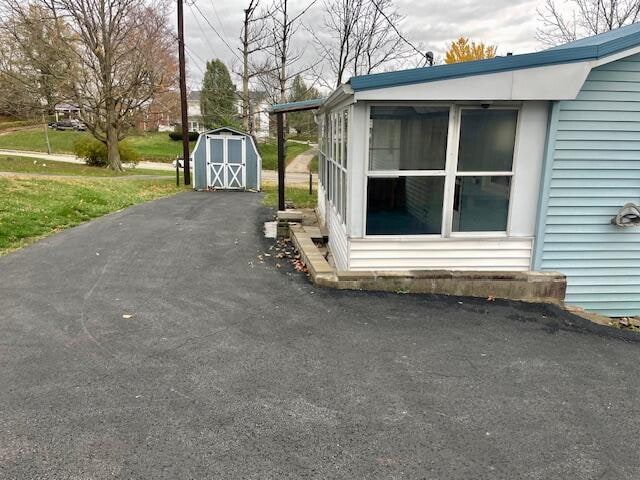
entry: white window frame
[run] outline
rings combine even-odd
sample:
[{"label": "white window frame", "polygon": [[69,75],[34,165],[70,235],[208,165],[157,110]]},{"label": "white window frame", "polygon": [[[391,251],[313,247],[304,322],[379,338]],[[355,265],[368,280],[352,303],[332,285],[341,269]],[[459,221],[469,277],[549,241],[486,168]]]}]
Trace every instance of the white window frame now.
[{"label": "white window frame", "polygon": [[[409,237],[418,240],[422,239],[427,240],[482,238],[506,238],[510,236],[512,215],[513,198],[518,154],[517,150],[519,142],[522,111],[522,103],[504,103],[497,105],[490,105],[490,110],[513,110],[517,111],[515,140],[511,172],[457,172],[462,109],[481,109],[485,107],[478,103],[442,103],[402,102],[371,102],[367,104],[366,121],[365,176],[362,203],[364,210],[362,217],[362,230],[364,238],[394,240],[398,240]],[[444,170],[370,170],[370,136],[371,108],[378,106],[408,106],[449,107],[449,122],[447,136],[446,162]],[[367,234],[367,212],[368,181],[369,177],[388,178],[413,177],[444,176],[445,180],[443,197],[441,233],[437,234]],[[510,176],[508,217],[506,231],[453,232],[453,208],[455,193],[455,181],[457,176]]]},{"label": "white window frame", "polygon": [[[324,113],[324,121],[329,141],[325,153],[320,152],[323,172],[321,180],[328,207],[332,207],[341,224],[346,228],[347,224],[348,182],[348,170],[344,161],[348,146],[349,130],[351,123],[351,105],[345,105]],[[347,130],[345,133],[345,116]]]}]

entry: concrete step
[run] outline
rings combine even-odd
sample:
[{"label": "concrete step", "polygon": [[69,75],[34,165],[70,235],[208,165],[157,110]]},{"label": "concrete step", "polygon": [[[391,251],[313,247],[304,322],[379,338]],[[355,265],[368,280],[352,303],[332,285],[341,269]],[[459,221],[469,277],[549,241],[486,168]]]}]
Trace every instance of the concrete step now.
[{"label": "concrete step", "polygon": [[318,242],[324,242],[328,241],[328,237],[327,232],[323,232],[322,229],[317,226],[304,226],[304,230],[310,237],[313,241]]}]

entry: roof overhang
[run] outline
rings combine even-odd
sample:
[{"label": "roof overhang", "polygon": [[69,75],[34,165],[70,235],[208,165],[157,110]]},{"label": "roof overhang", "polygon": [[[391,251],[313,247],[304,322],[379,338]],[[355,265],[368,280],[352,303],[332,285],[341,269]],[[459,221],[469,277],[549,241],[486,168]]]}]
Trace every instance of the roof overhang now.
[{"label": "roof overhang", "polygon": [[349,82],[354,92],[355,100],[549,100],[574,99],[592,68],[640,52],[640,24],[634,24],[622,28],[539,52],[519,55],[512,55],[484,60],[351,77]]},{"label": "roof overhang", "polygon": [[510,101],[525,100],[553,100],[572,99],[576,96],[591,70],[590,62],[575,63],[479,75],[406,85],[356,91],[354,97],[356,101],[367,100],[430,100],[467,101],[500,100]]},{"label": "roof overhang", "polygon": [[269,111],[270,114],[287,113],[310,110],[318,109],[325,102],[326,98],[320,98],[318,99],[314,99],[306,100],[295,102],[291,102],[280,104],[276,104],[272,105]]}]

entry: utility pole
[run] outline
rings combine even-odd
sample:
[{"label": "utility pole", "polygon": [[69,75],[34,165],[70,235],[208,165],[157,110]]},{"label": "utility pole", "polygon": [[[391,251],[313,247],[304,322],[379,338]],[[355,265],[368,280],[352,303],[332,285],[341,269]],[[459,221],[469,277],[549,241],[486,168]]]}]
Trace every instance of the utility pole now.
[{"label": "utility pole", "polygon": [[181,118],[182,130],[183,152],[184,180],[185,185],[191,184],[190,177],[189,141],[188,128],[187,95],[186,88],[185,50],[184,37],[183,14],[183,0],[177,0],[178,41],[179,51],[179,80],[181,104]]}]

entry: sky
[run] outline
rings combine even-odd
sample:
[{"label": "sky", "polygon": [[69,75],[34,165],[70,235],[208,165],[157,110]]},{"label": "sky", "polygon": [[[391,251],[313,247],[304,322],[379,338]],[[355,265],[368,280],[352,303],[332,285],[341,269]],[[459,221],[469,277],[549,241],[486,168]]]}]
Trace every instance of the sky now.
[{"label": "sky", "polygon": [[[486,2],[474,0],[394,0],[395,7],[406,17],[397,27],[406,38],[413,43],[425,45],[427,50],[432,50],[437,58],[442,58],[449,43],[461,36],[499,46],[497,55],[525,53],[539,50],[544,47],[534,38],[538,24],[536,9],[543,7],[544,0],[491,0]],[[190,89],[198,89],[201,83],[204,69],[204,62],[213,58],[220,58],[232,70],[240,66],[235,53],[240,44],[239,36],[242,25],[243,11],[249,0],[187,0],[185,4],[185,36],[187,49],[188,81]],[[317,54],[312,42],[312,36],[308,30],[320,33],[323,15],[323,0],[319,0],[303,17],[305,28],[300,28],[295,38],[295,47],[304,54],[302,62],[312,63]],[[296,12],[308,5],[309,0],[290,0],[290,11]],[[239,78],[232,75],[233,80],[239,85]],[[261,0],[266,4],[269,0]]]}]

